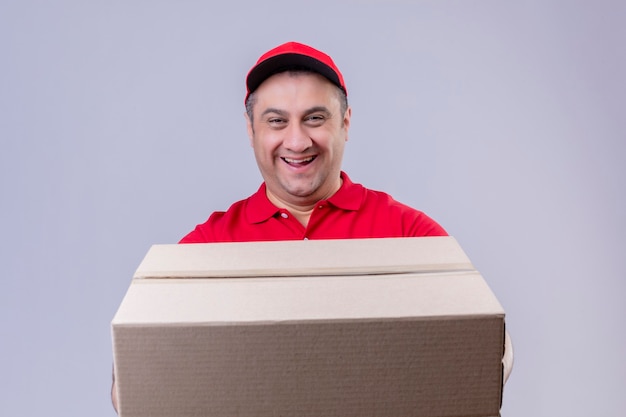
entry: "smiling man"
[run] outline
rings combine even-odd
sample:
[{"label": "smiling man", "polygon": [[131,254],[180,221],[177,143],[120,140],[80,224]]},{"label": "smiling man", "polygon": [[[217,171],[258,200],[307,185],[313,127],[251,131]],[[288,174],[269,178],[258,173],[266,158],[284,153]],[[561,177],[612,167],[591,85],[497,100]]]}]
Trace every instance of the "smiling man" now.
[{"label": "smiling man", "polygon": [[179,242],[186,243],[314,239],[376,238],[381,237],[436,236],[446,235],[445,230],[427,215],[396,201],[386,193],[368,189],[352,182],[346,173],[341,170],[343,155],[349,131],[352,111],[347,102],[347,90],[342,74],[328,55],[309,46],[294,42],[288,42],[265,53],[250,70],[246,79],[247,93],[245,100],[248,136],[264,181],[255,194],[234,204],[225,212],[214,212],[205,223],[199,225]]}]

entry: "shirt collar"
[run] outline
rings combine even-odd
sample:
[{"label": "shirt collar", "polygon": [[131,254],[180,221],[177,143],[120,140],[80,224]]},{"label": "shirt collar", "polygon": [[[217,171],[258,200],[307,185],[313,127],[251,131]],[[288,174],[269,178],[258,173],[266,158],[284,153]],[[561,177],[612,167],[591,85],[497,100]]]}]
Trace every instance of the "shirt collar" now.
[{"label": "shirt collar", "polygon": [[345,172],[341,172],[342,183],[341,188],[326,201],[338,208],[345,210],[352,211],[358,210],[361,206],[364,198],[364,189],[362,185],[353,183]]},{"label": "shirt collar", "polygon": [[[342,210],[353,211],[357,210],[361,207],[364,197],[364,188],[362,185],[353,183],[345,172],[340,173],[342,180],[342,184],[339,190],[325,201]],[[277,214],[281,210],[267,199],[266,190],[266,184],[263,182],[257,192],[248,199],[246,209],[246,214],[247,218],[250,223],[260,223],[265,221]]]},{"label": "shirt collar", "polygon": [[246,217],[250,223],[260,223],[265,221],[274,216],[280,210],[267,198],[266,191],[266,184],[262,183],[257,192],[248,199],[246,207]]}]

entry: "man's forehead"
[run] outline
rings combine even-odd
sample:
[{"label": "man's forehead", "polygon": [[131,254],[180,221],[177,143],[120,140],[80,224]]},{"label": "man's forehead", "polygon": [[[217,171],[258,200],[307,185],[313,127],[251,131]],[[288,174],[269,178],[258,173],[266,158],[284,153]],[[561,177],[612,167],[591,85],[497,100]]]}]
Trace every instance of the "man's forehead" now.
[{"label": "man's forehead", "polygon": [[263,82],[253,94],[255,99],[255,106],[258,110],[259,107],[272,108],[287,111],[295,105],[305,108],[324,107],[329,111],[339,104],[339,89],[323,77],[315,73],[289,72],[274,75]]}]

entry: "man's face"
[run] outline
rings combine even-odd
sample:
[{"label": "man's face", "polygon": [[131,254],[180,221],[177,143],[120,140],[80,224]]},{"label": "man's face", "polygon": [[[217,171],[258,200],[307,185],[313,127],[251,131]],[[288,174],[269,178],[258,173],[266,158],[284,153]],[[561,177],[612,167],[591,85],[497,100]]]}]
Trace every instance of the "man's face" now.
[{"label": "man's face", "polygon": [[320,75],[308,73],[285,73],[275,74],[262,83],[254,93],[256,99],[253,109],[253,122],[248,117],[248,132],[260,171],[266,183],[268,196],[278,206],[308,206],[331,196],[340,187],[340,171],[345,143],[348,138],[351,110],[341,114],[339,96],[336,86]]}]

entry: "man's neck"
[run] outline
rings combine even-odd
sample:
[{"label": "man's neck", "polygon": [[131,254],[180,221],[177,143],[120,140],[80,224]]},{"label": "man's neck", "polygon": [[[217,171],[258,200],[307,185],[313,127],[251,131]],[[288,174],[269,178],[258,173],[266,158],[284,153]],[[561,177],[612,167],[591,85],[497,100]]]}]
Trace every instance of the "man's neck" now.
[{"label": "man's neck", "polygon": [[292,215],[306,228],[310,219],[312,213],[314,209],[315,205],[308,210],[304,210],[296,208],[291,207],[287,208]]},{"label": "man's neck", "polygon": [[340,177],[339,185],[327,195],[322,198],[315,201],[290,202],[284,201],[271,193],[270,191],[266,189],[266,194],[268,198],[275,206],[286,209],[306,228],[307,226],[313,211],[320,201],[328,199],[338,191],[343,183],[343,179]]},{"label": "man's neck", "polygon": [[288,203],[279,199],[274,196],[269,192],[266,192],[268,199],[277,207],[286,209],[306,228],[312,213],[318,202],[299,204]]}]

